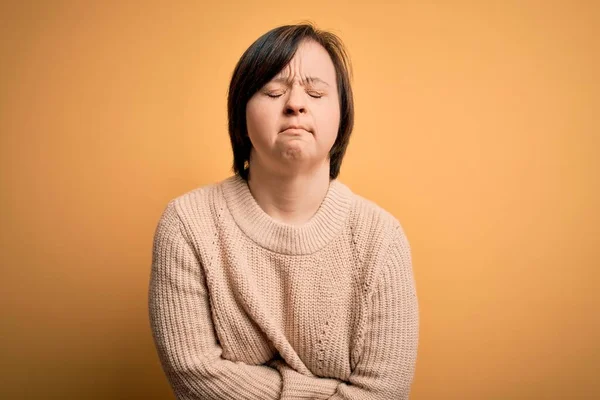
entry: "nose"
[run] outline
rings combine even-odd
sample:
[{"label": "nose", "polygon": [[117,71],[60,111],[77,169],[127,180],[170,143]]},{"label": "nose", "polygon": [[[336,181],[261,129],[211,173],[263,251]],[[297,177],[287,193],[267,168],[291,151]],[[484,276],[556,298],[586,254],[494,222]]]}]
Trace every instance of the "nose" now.
[{"label": "nose", "polygon": [[287,115],[292,115],[303,114],[307,112],[305,94],[303,88],[298,85],[294,85],[290,90],[290,94],[285,105],[284,112]]}]

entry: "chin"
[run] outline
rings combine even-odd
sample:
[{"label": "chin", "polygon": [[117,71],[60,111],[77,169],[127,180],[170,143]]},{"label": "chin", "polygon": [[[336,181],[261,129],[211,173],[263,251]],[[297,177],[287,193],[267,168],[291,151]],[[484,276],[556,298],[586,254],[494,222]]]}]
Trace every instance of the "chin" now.
[{"label": "chin", "polygon": [[292,162],[305,161],[310,160],[311,157],[303,152],[304,151],[293,149],[292,149],[285,151],[281,156],[285,159],[284,160]]}]

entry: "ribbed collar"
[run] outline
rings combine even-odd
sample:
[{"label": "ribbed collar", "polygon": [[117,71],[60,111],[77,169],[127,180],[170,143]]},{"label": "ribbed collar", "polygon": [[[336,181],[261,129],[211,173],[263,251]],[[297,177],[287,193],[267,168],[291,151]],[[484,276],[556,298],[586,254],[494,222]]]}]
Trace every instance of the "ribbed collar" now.
[{"label": "ribbed collar", "polygon": [[227,206],[234,220],[239,227],[248,237],[259,245],[274,252],[291,255],[304,255],[314,253],[323,247],[341,232],[348,217],[351,205],[353,193],[347,186],[336,179],[331,181],[325,197],[316,213],[309,221],[299,227],[277,221],[267,214],[258,204],[252,194],[246,181],[238,175],[233,175],[223,181],[221,185]]}]

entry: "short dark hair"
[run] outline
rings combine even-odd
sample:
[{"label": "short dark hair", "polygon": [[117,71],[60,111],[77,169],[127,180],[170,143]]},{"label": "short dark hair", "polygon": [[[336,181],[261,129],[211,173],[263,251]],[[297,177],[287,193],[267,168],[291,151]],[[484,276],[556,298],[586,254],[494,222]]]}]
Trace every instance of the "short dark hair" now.
[{"label": "short dark hair", "polygon": [[257,39],[244,53],[238,62],[233,72],[228,92],[228,127],[233,153],[233,172],[248,181],[248,171],[245,165],[249,160],[252,146],[247,132],[246,119],[246,106],[251,97],[287,65],[295,54],[299,45],[305,40],[312,40],[323,46],[330,56],[335,68],[340,107],[340,124],[336,140],[329,153],[330,163],[330,179],[335,179],[339,174],[341,165],[354,125],[354,105],[350,81],[352,70],[348,54],[340,38],[333,33],[317,29],[310,23],[287,25],[274,28]]}]

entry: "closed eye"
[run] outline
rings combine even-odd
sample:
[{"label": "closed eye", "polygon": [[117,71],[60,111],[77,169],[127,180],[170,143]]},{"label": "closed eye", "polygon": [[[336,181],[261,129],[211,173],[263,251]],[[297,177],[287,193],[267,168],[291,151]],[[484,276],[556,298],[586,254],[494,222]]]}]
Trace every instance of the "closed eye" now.
[{"label": "closed eye", "polygon": [[[311,91],[307,93],[312,97],[315,98],[320,98],[324,95],[318,92]],[[282,96],[283,94],[284,93],[276,94],[270,93],[266,93],[266,95],[272,98],[278,98]]]}]

